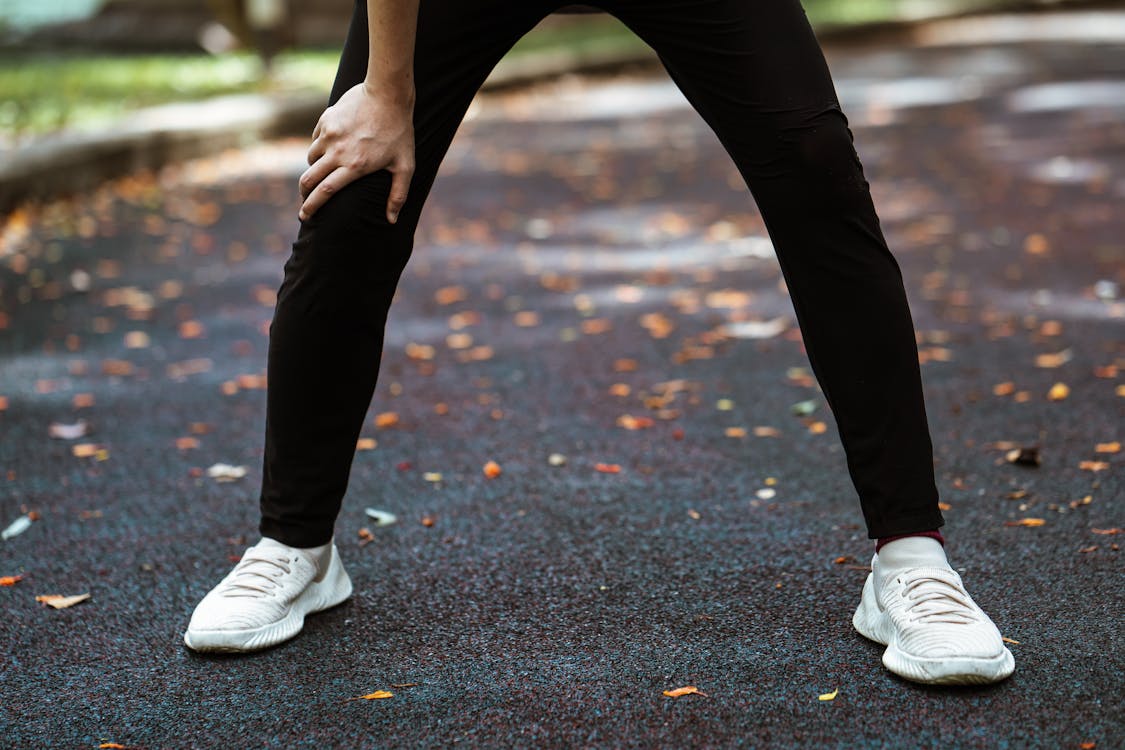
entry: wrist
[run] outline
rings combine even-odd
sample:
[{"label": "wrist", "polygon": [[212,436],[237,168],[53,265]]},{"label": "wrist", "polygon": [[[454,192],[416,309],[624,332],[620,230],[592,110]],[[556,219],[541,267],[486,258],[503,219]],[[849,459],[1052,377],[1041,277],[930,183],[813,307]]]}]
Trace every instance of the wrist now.
[{"label": "wrist", "polygon": [[415,90],[412,78],[400,79],[391,81],[387,80],[382,80],[368,76],[362,84],[366,93],[370,96],[383,100],[393,102],[401,106],[413,107],[415,96]]}]

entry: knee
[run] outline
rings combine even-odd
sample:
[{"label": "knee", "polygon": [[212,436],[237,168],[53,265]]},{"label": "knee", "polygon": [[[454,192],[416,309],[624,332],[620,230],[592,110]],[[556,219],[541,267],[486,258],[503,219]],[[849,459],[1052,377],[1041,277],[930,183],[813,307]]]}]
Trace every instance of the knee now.
[{"label": "knee", "polygon": [[812,114],[799,117],[781,127],[778,132],[778,142],[787,168],[801,177],[806,189],[814,191],[824,190],[837,191],[867,190],[869,186],[864,177],[861,164],[854,146],[853,135],[840,108],[830,107]]}]

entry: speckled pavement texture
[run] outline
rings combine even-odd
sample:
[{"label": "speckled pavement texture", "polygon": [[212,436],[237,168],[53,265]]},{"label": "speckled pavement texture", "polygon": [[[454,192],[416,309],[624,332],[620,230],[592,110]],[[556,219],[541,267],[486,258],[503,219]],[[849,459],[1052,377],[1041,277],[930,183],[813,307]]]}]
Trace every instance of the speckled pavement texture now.
[{"label": "speckled pavement texture", "polygon": [[[311,617],[299,637],[280,647],[240,658],[195,655],[180,640],[192,608],[254,537],[264,415],[265,330],[293,232],[306,143],[292,139],[117,182],[92,195],[6,218],[0,270],[0,524],[33,510],[39,520],[0,546],[0,576],[24,576],[0,592],[0,747],[361,747],[1041,747],[1123,747],[1120,535],[1122,486],[1123,367],[1125,44],[1023,40],[1005,44],[833,50],[830,59],[889,241],[903,269],[917,329],[951,562],[1012,644],[1018,671],[997,687],[927,689],[893,677],[849,623],[871,554],[833,419],[814,383],[760,218],[720,145],[662,75],[558,83],[480,101],[458,136],[426,210],[414,257],[392,311],[382,375],[364,432],[378,447],[358,452],[336,537],[357,591],[345,605]],[[765,339],[716,335],[726,323],[782,318],[789,330]],[[90,600],[59,611],[37,602],[36,595],[91,593]],[[90,434],[73,440],[49,437],[48,425],[87,420]],[[218,462],[248,467],[244,479],[219,483],[204,472]],[[1006,460],[1016,448],[1038,448],[1038,467]],[[395,512],[398,523],[375,528],[364,508]],[[707,694],[668,698],[662,692],[689,684]],[[794,415],[792,404],[815,399],[812,415]],[[378,429],[374,418],[394,411],[398,424]],[[386,688],[394,698],[345,701]],[[1064,400],[1047,398],[1056,382],[1070,388]],[[492,480],[481,472],[489,459],[503,468]]]}]

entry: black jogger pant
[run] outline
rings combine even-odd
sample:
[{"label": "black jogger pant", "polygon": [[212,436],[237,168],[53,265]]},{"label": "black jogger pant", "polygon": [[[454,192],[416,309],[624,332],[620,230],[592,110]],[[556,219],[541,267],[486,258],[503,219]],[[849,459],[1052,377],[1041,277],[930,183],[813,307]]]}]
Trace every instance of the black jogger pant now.
[{"label": "black jogger pant", "polygon": [[[942,526],[913,325],[899,267],[884,240],[852,138],[821,51],[798,0],[603,0],[591,3],[616,16],[655,49],[677,85],[718,136],[750,188],[776,250],[814,372],[836,420],[871,538]],[[373,172],[345,186],[300,227],[285,268],[270,333],[261,533],[293,546],[317,546],[330,540],[348,480],[357,440],[375,389],[387,312],[397,283],[411,253],[417,221],[441,161],[477,89],[507,50],[545,16],[567,3],[562,0],[421,0],[415,55],[415,105],[416,167],[407,202],[393,226],[385,218],[390,172]],[[366,2],[358,0],[329,103],[365,77],[368,51]]]}]

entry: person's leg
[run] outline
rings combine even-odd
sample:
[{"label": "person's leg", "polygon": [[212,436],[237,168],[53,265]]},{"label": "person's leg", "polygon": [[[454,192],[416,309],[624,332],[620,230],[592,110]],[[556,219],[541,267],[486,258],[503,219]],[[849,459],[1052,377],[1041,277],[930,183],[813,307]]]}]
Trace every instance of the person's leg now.
[{"label": "person's leg", "polygon": [[994,624],[972,600],[946,560],[938,528],[943,524],[934,474],[933,457],[912,320],[898,263],[886,245],[846,118],[839,105],[826,63],[798,0],[605,0],[604,4],[655,48],[674,80],[719,137],[751,189],[777,252],[812,366],[837,423],[870,536],[886,544],[875,557],[853,624],[864,635],[887,645],[882,662],[899,675],[922,682],[987,682],[1005,678],[1014,666]]},{"label": "person's leg", "polygon": [[[503,54],[546,13],[543,2],[502,0],[468,3],[457,0],[421,0],[415,55],[415,105],[416,169],[407,200],[395,225],[387,222],[384,212],[390,186],[390,173],[382,170],[350,183],[301,226],[285,270],[270,331],[267,382],[267,403],[260,528],[262,534],[293,546],[310,547],[328,542],[346,489],[357,440],[376,383],[387,313],[398,279],[412,251],[414,235],[421,209],[449,144],[479,86]],[[368,48],[365,2],[359,0],[330,100],[332,104],[348,89],[362,81],[366,71]]]},{"label": "person's leg", "polygon": [[[189,647],[205,651],[247,651],[273,645],[298,634],[305,615],[339,604],[353,591],[332,541],[334,524],[346,489],[358,436],[376,384],[387,312],[399,278],[412,251],[414,234],[424,203],[444,155],[476,91],[503,54],[550,10],[545,0],[421,0],[415,50],[415,170],[407,201],[394,225],[384,215],[391,182],[389,171],[374,172],[346,185],[306,221],[302,221],[284,271],[270,332],[260,531],[264,539],[246,551],[236,568],[198,604],[183,638]],[[366,0],[357,0],[329,105],[365,78],[368,50]]]},{"label": "person's leg", "polygon": [[677,85],[718,136],[752,191],[776,250],[813,369],[834,416],[871,539],[941,527],[930,435],[925,411],[915,335],[899,265],[887,248],[845,117],[841,109],[824,58],[798,0],[701,0],[685,3],[674,0],[608,0],[604,4],[656,50]]}]

